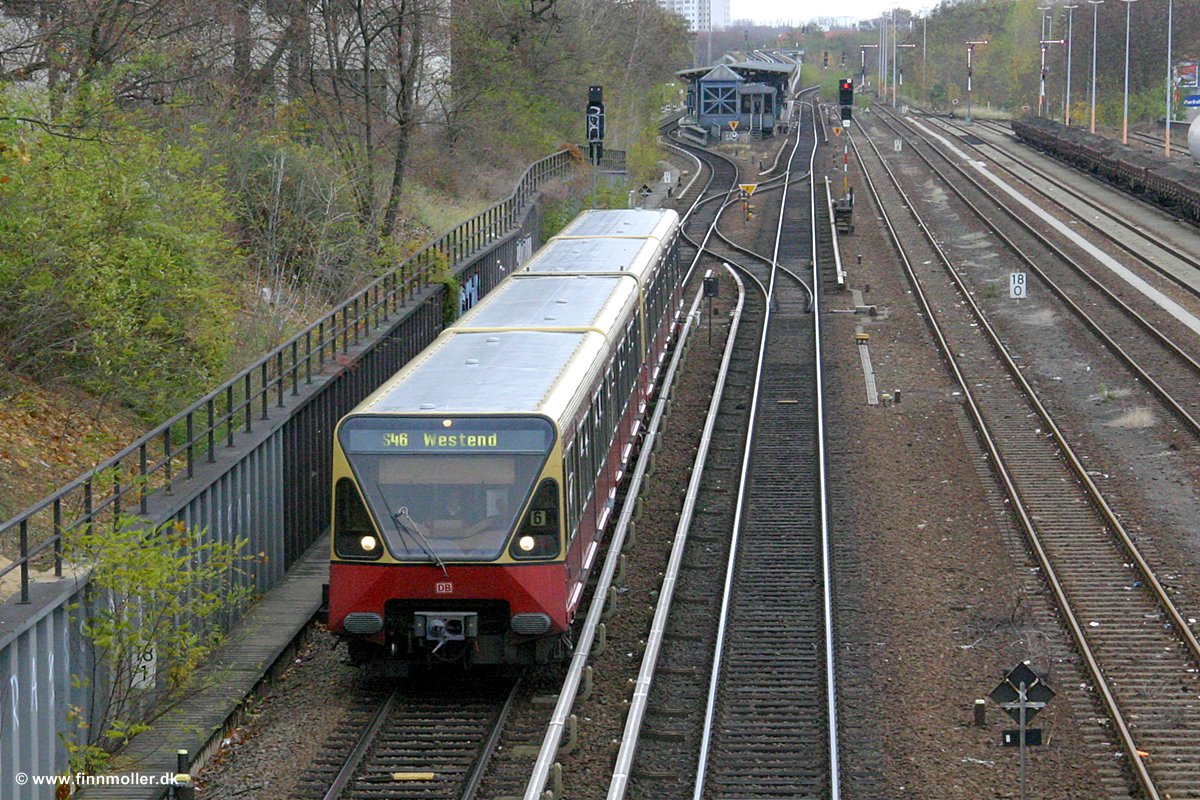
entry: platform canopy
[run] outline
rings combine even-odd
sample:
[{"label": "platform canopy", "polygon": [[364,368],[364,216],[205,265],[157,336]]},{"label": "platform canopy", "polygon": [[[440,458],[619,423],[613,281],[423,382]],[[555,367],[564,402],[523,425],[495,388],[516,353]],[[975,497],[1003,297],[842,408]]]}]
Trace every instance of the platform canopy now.
[{"label": "platform canopy", "polygon": [[737,78],[725,77],[712,78],[710,74],[720,70],[725,70],[746,81],[757,82],[775,83],[782,77],[790,75],[796,67],[795,66],[762,61],[747,61],[728,64],[712,65],[684,70],[677,72],[678,76],[689,82],[700,80],[733,80]]}]

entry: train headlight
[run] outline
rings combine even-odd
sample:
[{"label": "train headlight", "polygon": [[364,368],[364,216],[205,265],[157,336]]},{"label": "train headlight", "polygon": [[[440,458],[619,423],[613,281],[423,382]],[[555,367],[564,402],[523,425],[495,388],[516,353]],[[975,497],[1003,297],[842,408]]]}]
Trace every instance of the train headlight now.
[{"label": "train headlight", "polygon": [[335,549],[335,556],[341,559],[365,561],[374,561],[380,559],[384,552],[383,542],[377,533],[359,531],[338,531],[334,537]]},{"label": "train headlight", "polygon": [[510,557],[517,560],[524,560],[556,558],[560,551],[559,508],[557,483],[550,479],[544,479],[535,493],[529,508],[525,513],[515,534],[509,542],[508,551]]}]

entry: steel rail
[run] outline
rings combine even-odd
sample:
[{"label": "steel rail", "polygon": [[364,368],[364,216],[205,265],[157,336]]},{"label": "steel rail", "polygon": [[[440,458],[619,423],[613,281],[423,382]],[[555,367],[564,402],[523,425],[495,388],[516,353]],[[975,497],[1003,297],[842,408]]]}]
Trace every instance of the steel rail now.
[{"label": "steel rail", "polygon": [[[711,674],[701,739],[701,745],[692,800],[702,800],[718,689],[720,680],[722,655],[738,548],[739,535],[745,510],[745,498],[753,450],[756,415],[759,403],[776,276],[777,258],[773,257],[758,353],[749,414],[749,423],[743,455],[741,474],[731,533],[730,551],[725,578]],[[781,237],[787,197],[786,192],[782,195],[775,244],[776,255]],[[798,136],[788,163],[788,174],[802,138]],[[817,148],[814,119],[813,154]]]},{"label": "steel rail", "polygon": [[[832,545],[829,527],[829,509],[825,428],[823,359],[820,306],[817,291],[820,279],[820,252],[818,244],[817,210],[818,192],[816,180],[810,180],[810,226],[811,236],[815,380],[817,447],[817,493],[821,529],[825,639],[825,661],[831,800],[840,800],[840,759],[838,742],[837,677],[834,631],[832,584]],[[814,148],[810,155],[809,174],[814,175],[816,150],[814,121]],[[814,118],[818,112],[814,103]]]},{"label": "steel rail", "polygon": [[[1008,470],[995,441],[989,435],[983,435],[983,444],[1003,486],[1059,607],[1114,724],[1127,756],[1140,784],[1152,800],[1162,800],[1140,755],[1139,750],[1096,657],[1087,641],[1083,628],[1072,609],[1064,587],[1039,539],[1032,516],[1020,498],[1014,478]],[[920,303],[930,328],[962,393],[976,428],[985,434],[989,429],[970,385],[953,356],[953,351],[936,321],[935,313],[924,294],[919,280],[869,172],[864,168],[863,176],[915,290],[914,295]],[[884,170],[889,176],[932,247],[949,264],[948,259],[900,186],[898,181],[872,142],[868,139]],[[1032,394],[1032,390],[1006,352],[1000,347],[1000,354],[1014,378],[1030,396],[1036,407],[1044,411]],[[999,343],[993,330],[984,318],[969,292],[962,290],[962,296],[975,312],[982,328],[988,332],[998,347]],[[850,141],[861,160],[861,154],[852,136]],[[1062,436],[1055,427],[1055,436]],[[1069,452],[1060,438],[1060,445]]]},{"label": "steel rail", "polygon": [[384,700],[369,722],[329,788],[324,795],[323,800],[337,800],[353,778],[366,753],[383,724],[399,694],[399,690],[394,689]]},{"label": "steel rail", "polygon": [[674,199],[682,200],[687,193],[699,178],[703,168],[703,164],[696,156],[685,149],[671,142],[659,142],[664,146],[670,149],[675,150],[691,158],[696,163],[696,172],[692,177],[688,184],[684,187],[675,195]]},{"label": "steel rail", "polygon": [[[728,247],[740,253],[771,267],[773,262],[771,258],[744,247],[734,242],[718,231],[718,238]],[[805,279],[788,268],[781,265],[776,265],[779,270],[795,280],[805,291],[809,296],[811,302],[812,291]],[[718,258],[724,257],[719,253],[711,249],[707,252]]]},{"label": "steel rail", "polygon": [[[774,259],[760,254],[733,241],[718,229],[714,229],[717,237],[727,246],[737,252],[778,268],[801,285],[809,296],[810,305],[815,302],[814,290],[804,279],[787,268],[775,264]],[[810,160],[809,172],[792,178],[790,170],[791,157],[789,160],[789,170],[783,174],[761,182],[756,193],[765,193],[778,190],[812,178],[812,165]],[[710,152],[706,155],[732,163],[728,158],[722,155]],[[726,259],[724,255],[710,248],[704,247],[712,255],[717,258]],[[737,199],[729,199],[721,211],[732,205]],[[815,90],[815,87],[801,91],[801,95]],[[685,238],[695,246],[700,247],[685,234]],[[797,138],[797,144],[793,146],[793,154],[799,142]],[[775,245],[778,247],[778,236]],[[688,145],[697,149],[696,145]]]},{"label": "steel rail", "polygon": [[[1048,275],[1035,259],[1026,253],[993,220],[971,201],[922,153],[914,147],[914,151],[969,209],[976,214],[993,233],[1051,289],[1054,293],[1136,376],[1142,382],[1196,435],[1200,435],[1200,422],[1156,380],[1138,364],[1136,360]],[[977,190],[994,203],[1042,245],[1053,253],[1117,307],[1136,322],[1147,334],[1184,363],[1200,378],[1200,364],[1158,328],[1122,300],[1119,296],[1084,269],[1072,258],[938,149],[930,147]],[[893,131],[904,137],[904,133],[892,127]]]},{"label": "steel rail", "polygon": [[738,287],[738,300],[732,315],[730,328],[692,471],[651,625],[631,701],[607,796],[608,800],[622,800],[627,789],[659,656],[666,631],[677,579],[681,568],[695,506],[704,476],[704,469],[719,413],[728,371],[732,360],[746,295],[745,286],[735,270],[726,265]]},{"label": "steel rail", "polygon": [[[540,749],[524,795],[524,800],[540,800],[557,756],[558,749],[574,703],[604,609],[608,588],[616,571],[635,505],[627,499],[637,497],[640,492],[660,430],[666,404],[660,402],[656,406],[646,433],[621,512],[608,547],[608,553],[592,594],[591,604]],[[672,389],[684,349],[677,345],[662,384],[660,396],[666,396]],[[679,342],[686,341],[695,326],[695,310],[702,298],[702,290],[697,296],[679,335]],[[689,276],[702,255],[700,251],[688,271]]]},{"label": "steel rail", "polygon": [[[1146,231],[1132,224],[1117,212],[1077,190],[1064,181],[1060,181],[1045,171],[1028,163],[1019,162],[1018,157],[1007,152],[997,144],[980,139],[984,146],[1001,154],[1032,174],[1052,183],[1056,190],[1064,193],[1103,215],[1107,223],[1113,223],[1134,234],[1190,267],[1200,271],[1200,259],[1185,252],[1178,247],[1150,237]],[[1148,267],[1187,291],[1198,293],[1196,288],[1183,282],[1177,277],[1165,272],[1151,259],[1146,258],[1137,248],[1118,239],[1105,226],[1088,217],[1066,208],[1059,199],[1022,177],[1010,166],[1002,163],[991,157],[993,165],[1017,179],[1034,191],[1059,205],[1068,213],[1102,235],[1119,248],[1141,261]],[[1160,206],[1153,205],[1133,195],[1122,195],[1154,210],[1173,217]],[[932,122],[948,132],[956,130],[938,117],[926,116],[923,118]],[[983,155],[981,145],[961,139],[963,145]],[[1023,144],[1020,139],[1004,128],[997,126],[999,133]],[[1101,184],[1104,188],[1111,188],[1111,184]]]},{"label": "steel rail", "polygon": [[[1123,545],[1135,562],[1195,658],[1200,662],[1200,642],[1140,552],[1137,546],[1106,501],[1083,464],[1074,456],[1074,452],[1049,415],[1038,403],[1039,412],[1069,458],[1070,463],[1079,480],[1087,486],[1102,514],[1110,521]],[[1040,268],[1033,259],[1020,250],[981,210],[965,198],[961,193],[932,163],[925,159],[927,165],[1028,265],[1054,290],[1056,294],[1105,344],[1171,410],[1196,434],[1200,436],[1200,423],[1151,376],[1077,304],[1066,295]],[[1099,290],[1142,325],[1147,331],[1200,374],[1200,365],[1105,287],[1080,270]],[[955,165],[959,172],[980,191],[990,198],[1053,252],[1069,264],[1074,265],[1074,261],[967,174]],[[951,160],[933,148],[952,165]],[[867,137],[873,148],[875,143]]]},{"label": "steel rail", "polygon": [[515,681],[493,728],[484,744],[480,757],[472,768],[464,785],[460,800],[474,800],[481,785],[493,753],[495,752],[509,715],[514,705],[523,680],[523,676]]},{"label": "steel rail", "polygon": [[[622,548],[636,504],[626,501],[617,521],[602,571],[593,590],[591,607],[580,633],[580,637],[524,794],[524,800],[540,800],[557,756],[558,750],[604,608],[604,599],[618,564]],[[639,494],[655,444],[660,434],[661,421],[665,411],[665,404],[659,403],[654,410],[626,496],[635,497]],[[687,283],[700,260],[708,252],[708,242],[729,202],[725,202],[717,211],[683,279]],[[699,206],[715,198],[728,198],[737,182],[737,166],[729,159],[718,156],[733,166],[735,179],[725,194],[704,198],[716,177],[716,171],[710,168],[711,174],[705,188],[683,217],[684,222],[689,219]],[[660,390],[666,395],[672,386],[681,361],[683,348],[677,345]],[[680,342],[685,341],[692,331],[697,316],[695,312],[702,298],[702,292],[698,292],[679,337]]]}]

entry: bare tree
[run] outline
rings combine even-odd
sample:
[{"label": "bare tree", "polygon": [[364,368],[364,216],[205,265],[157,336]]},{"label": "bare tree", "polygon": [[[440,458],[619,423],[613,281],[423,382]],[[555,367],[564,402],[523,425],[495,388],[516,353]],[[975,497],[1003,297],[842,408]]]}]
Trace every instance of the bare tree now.
[{"label": "bare tree", "polygon": [[[444,23],[439,0],[322,0],[316,9],[320,27],[313,51],[309,85],[317,101],[316,108],[352,182],[361,226],[378,230],[385,239],[394,232],[405,175],[405,169],[415,127],[420,123],[428,52],[427,42]],[[376,187],[376,173],[384,164],[392,177],[385,188]]]}]

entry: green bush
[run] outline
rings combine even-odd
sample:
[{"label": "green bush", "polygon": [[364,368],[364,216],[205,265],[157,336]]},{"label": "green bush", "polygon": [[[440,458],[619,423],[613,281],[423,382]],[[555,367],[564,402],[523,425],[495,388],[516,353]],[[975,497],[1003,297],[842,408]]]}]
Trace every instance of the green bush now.
[{"label": "green bush", "polygon": [[[63,378],[157,420],[175,411],[219,380],[227,364],[233,311],[228,285],[240,257],[228,236],[232,221],[219,173],[206,165],[203,138],[193,138],[185,145],[170,142],[162,133],[129,124],[112,124],[81,139],[61,136],[11,123],[0,126],[0,367],[42,379]],[[0,118],[21,115],[13,100],[0,94]]]},{"label": "green bush", "polygon": [[228,543],[209,539],[203,529],[190,528],[175,520],[154,527],[135,517],[120,514],[111,523],[72,529],[65,534],[64,559],[78,570],[86,570],[90,576],[82,601],[70,607],[70,613],[91,647],[90,672],[72,674],[73,686],[91,695],[87,707],[73,707],[67,715],[71,728],[59,732],[70,755],[71,772],[97,773],[109,763],[111,751],[150,727],[144,708],[147,695],[177,702],[184,690],[193,687],[197,667],[223,638],[218,622],[250,604],[248,570],[264,557],[245,554],[246,541],[241,539]]}]

